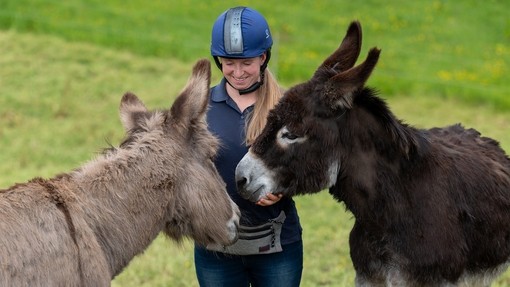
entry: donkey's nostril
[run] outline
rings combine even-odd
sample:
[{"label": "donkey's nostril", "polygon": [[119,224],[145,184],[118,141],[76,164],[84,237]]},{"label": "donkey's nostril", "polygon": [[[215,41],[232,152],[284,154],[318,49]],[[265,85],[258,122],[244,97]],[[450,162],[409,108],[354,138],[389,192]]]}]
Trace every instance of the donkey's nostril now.
[{"label": "donkey's nostril", "polygon": [[237,188],[238,190],[242,190],[244,187],[247,181],[248,180],[244,177],[240,178],[238,181],[237,179],[236,185],[237,183]]}]

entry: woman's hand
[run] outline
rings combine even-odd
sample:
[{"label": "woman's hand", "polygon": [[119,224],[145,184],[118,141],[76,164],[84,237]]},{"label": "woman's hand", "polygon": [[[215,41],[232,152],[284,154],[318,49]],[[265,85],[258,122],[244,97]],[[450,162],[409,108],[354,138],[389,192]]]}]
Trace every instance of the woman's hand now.
[{"label": "woman's hand", "polygon": [[273,194],[268,194],[267,193],[266,198],[263,198],[256,202],[257,205],[264,206],[269,206],[274,204],[278,202],[283,196],[282,194],[275,195]]}]

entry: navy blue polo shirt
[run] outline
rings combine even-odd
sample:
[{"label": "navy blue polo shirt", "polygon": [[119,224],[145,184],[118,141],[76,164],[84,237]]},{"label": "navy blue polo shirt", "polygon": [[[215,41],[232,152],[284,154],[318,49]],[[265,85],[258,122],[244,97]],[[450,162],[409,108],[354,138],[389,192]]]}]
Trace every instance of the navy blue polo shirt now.
[{"label": "navy blue polo shirt", "polygon": [[241,224],[246,226],[257,225],[264,223],[280,214],[281,210],[285,211],[287,217],[284,223],[281,236],[281,244],[289,244],[301,240],[301,228],[295,204],[292,198],[284,197],[274,205],[263,207],[244,199],[237,193],[235,181],[235,169],[238,163],[247,152],[248,148],[245,143],[245,128],[246,118],[253,110],[253,106],[248,107],[244,112],[241,112],[231,97],[227,94],[226,87],[226,80],[223,79],[220,84],[212,88],[210,96],[209,107],[207,114],[207,120],[209,129],[220,141],[220,148],[216,157],[215,164],[226,185],[228,193],[241,210]]}]

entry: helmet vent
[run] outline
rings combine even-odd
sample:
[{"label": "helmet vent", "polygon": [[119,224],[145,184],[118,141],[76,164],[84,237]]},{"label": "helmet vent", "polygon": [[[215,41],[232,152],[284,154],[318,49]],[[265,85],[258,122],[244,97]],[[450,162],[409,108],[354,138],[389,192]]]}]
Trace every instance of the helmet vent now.
[{"label": "helmet vent", "polygon": [[224,43],[225,51],[229,54],[243,54],[243,38],[241,24],[241,19],[242,13],[245,7],[237,7],[229,10],[226,14],[224,26]]}]

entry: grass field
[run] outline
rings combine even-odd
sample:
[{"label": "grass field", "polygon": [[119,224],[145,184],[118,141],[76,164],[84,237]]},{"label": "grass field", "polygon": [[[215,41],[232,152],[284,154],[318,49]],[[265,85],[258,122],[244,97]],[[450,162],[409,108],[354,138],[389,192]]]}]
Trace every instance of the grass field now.
[{"label": "grass field", "polygon": [[[187,79],[193,62],[198,58],[209,57],[208,48],[210,26],[218,14],[234,2],[186,1],[102,1],[2,0],[0,4],[0,150],[0,188],[38,176],[47,177],[76,168],[110,143],[117,146],[123,134],[118,117],[118,105],[124,91],[133,91],[152,108],[168,107]],[[368,84],[379,89],[397,116],[418,127],[434,127],[461,122],[499,140],[506,151],[510,151],[510,100],[508,80],[510,57],[510,25],[507,15],[510,5],[507,1],[470,1],[362,1],[316,1],[305,6],[303,1],[279,1],[277,5],[270,2],[243,1],[235,2],[255,7],[268,16],[276,41],[271,67],[283,84],[289,86],[310,76],[314,69],[339,43],[351,19],[360,19],[364,29],[363,58],[370,46],[378,46],[384,52]],[[353,220],[342,204],[336,203],[326,191],[318,195],[298,197],[296,201],[304,229],[305,263],[302,286],[352,286],[354,275],[349,257],[348,236]],[[113,286],[196,286],[190,241],[179,246],[160,236],[143,255],[136,258],[124,272],[113,281]],[[509,271],[493,286],[510,286]],[[219,79],[219,73],[215,69],[213,83]]]},{"label": "grass field", "polygon": [[271,1],[214,1],[180,0],[173,1],[71,0],[64,1],[48,0],[2,0],[0,4],[0,28],[47,35],[55,35],[71,41],[85,42],[148,56],[176,59],[186,62],[209,55],[210,28],[217,16],[228,7],[235,5],[248,5],[256,8],[265,14],[271,26],[275,41],[271,66],[284,84],[291,84],[309,76],[320,61],[338,45],[350,21],[357,19],[361,21],[364,31],[364,51],[373,46],[382,48],[382,57],[378,66],[379,73],[372,81],[386,94],[432,93],[445,97],[461,97],[466,101],[478,104],[489,101],[498,108],[510,109],[510,98],[505,96],[509,90],[507,85],[510,59],[510,21],[507,13],[510,9],[510,2],[497,0],[478,1],[474,0],[450,1],[382,1],[378,0],[364,1],[280,1],[276,4]]}]

